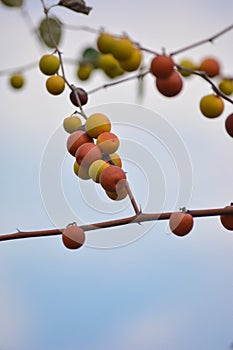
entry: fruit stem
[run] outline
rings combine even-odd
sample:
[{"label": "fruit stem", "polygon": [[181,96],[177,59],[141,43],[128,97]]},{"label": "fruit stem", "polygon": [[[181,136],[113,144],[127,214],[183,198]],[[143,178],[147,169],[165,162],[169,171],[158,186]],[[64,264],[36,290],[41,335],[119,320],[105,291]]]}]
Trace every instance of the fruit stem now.
[{"label": "fruit stem", "polygon": [[140,214],[141,212],[141,211],[138,206],[131,190],[129,185],[127,181],[126,180],[126,184],[125,187],[129,197],[132,205],[134,209],[136,215]]}]

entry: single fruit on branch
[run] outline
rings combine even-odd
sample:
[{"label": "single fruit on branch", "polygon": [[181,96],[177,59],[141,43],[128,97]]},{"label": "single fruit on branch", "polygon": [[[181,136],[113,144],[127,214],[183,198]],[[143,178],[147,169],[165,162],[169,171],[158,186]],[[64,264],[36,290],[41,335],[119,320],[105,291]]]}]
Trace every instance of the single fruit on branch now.
[{"label": "single fruit on branch", "polygon": [[169,77],[172,73],[174,69],[174,62],[171,56],[163,55],[158,55],[152,59],[150,67],[150,72],[157,78],[159,78],[164,79]]},{"label": "single fruit on branch", "polygon": [[[223,214],[220,216],[220,220],[223,226],[228,230],[229,230],[233,231],[233,216],[224,214]],[[231,206],[226,206],[225,209],[227,211],[230,213],[232,211],[233,205],[229,205]]]},{"label": "single fruit on branch", "polygon": [[182,237],[186,235],[192,230],[194,222],[192,215],[186,212],[175,212],[171,214],[169,221],[169,226],[172,232],[177,236]]},{"label": "single fruit on branch", "polygon": [[62,234],[62,241],[66,248],[71,249],[78,249],[82,247],[85,241],[85,234],[83,229],[75,224],[69,224],[65,229]]}]

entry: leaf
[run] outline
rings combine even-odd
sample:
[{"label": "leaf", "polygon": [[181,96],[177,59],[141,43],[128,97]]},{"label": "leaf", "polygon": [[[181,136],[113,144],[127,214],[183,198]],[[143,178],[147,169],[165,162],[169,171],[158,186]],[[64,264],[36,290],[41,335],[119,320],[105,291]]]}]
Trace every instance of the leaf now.
[{"label": "leaf", "polygon": [[88,15],[92,8],[93,7],[86,6],[86,4],[84,0],[60,0],[58,4],[58,5],[63,6],[70,9],[71,10]]},{"label": "leaf", "polygon": [[82,53],[82,61],[87,62],[93,64],[95,68],[98,68],[98,61],[100,54],[97,50],[91,47],[87,47]]},{"label": "leaf", "polygon": [[1,1],[5,6],[12,7],[21,7],[23,4],[23,0],[1,0]]},{"label": "leaf", "polygon": [[[47,21],[47,19],[43,19],[40,24],[39,29],[40,34],[41,38],[46,45],[51,48],[53,48],[55,47],[54,42],[55,42],[57,46],[60,42],[62,33],[62,25],[58,19],[54,17],[50,17]],[[53,41],[52,39],[53,37]]]}]

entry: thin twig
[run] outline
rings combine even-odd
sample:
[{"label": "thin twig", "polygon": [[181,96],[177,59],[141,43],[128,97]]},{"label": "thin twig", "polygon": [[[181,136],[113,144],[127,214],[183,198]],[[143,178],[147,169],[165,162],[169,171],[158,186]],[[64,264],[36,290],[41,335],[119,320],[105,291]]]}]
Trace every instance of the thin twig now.
[{"label": "thin twig", "polygon": [[[141,213],[128,217],[109,221],[101,222],[90,224],[80,226],[85,232],[119,226],[135,223],[140,224],[143,222],[157,221],[162,220],[168,220],[173,212],[155,213],[143,213],[139,212]],[[5,234],[0,235],[0,241],[5,241],[18,239],[38,237],[45,237],[50,236],[61,235],[65,228],[57,228],[59,229],[54,229],[35,231],[19,231],[15,233]],[[233,215],[233,206],[228,206],[228,207],[212,209],[208,209],[188,210],[188,213],[195,217],[208,217],[226,215]]]},{"label": "thin twig", "polygon": [[138,206],[134,196],[132,192],[128,182],[126,180],[125,190],[126,188],[127,193],[132,205],[136,215],[138,215],[141,211]]},{"label": "thin twig", "polygon": [[29,13],[25,7],[21,7],[21,12],[24,19],[24,20],[31,31],[36,37],[38,42],[39,42],[40,46],[43,46],[43,42],[41,37],[38,32],[38,30],[35,26],[34,28],[34,24],[31,18]]},{"label": "thin twig", "polygon": [[233,104],[233,100],[231,99],[223,93],[222,93],[208,76],[205,72],[194,70],[185,67],[179,66],[181,65],[176,64],[177,69],[179,70],[183,70],[195,75],[199,76],[203,79],[207,81],[212,87],[213,91],[219,96],[220,96],[224,99],[232,104]]},{"label": "thin twig", "polygon": [[99,34],[100,30],[98,29],[93,28],[88,26],[82,25],[75,25],[69,24],[62,22],[63,25],[66,29],[71,30],[84,31],[96,34]]},{"label": "thin twig", "polygon": [[20,66],[13,68],[8,68],[0,71],[0,76],[8,75],[12,73],[18,72],[22,72],[21,73],[29,70],[37,68],[38,64],[38,62],[31,62],[31,63],[23,65],[24,66]]},{"label": "thin twig", "polygon": [[216,34],[210,37],[196,42],[192,44],[186,46],[180,49],[174,51],[169,54],[172,56],[174,56],[175,55],[183,52],[196,47],[204,44],[210,42],[208,43],[213,43],[214,41],[214,40],[223,35],[229,31],[233,29],[233,24],[231,24],[231,25],[222,30]]},{"label": "thin twig", "polygon": [[144,52],[150,53],[156,56],[160,55],[159,54],[159,53],[151,49],[146,48],[141,46],[138,44],[138,46],[141,51],[146,51]]},{"label": "thin twig", "polygon": [[44,0],[41,0],[44,11],[46,18],[47,27],[50,39],[59,57],[62,74],[62,76],[66,84],[70,89],[70,90],[74,92],[78,105],[78,106],[80,110],[80,114],[86,119],[87,119],[87,117],[82,107],[82,106],[76,87],[72,84],[70,84],[66,77],[62,53],[59,48],[51,32],[49,24],[49,16],[48,14],[50,9],[51,9],[55,6],[51,6],[48,8],[46,8]]},{"label": "thin twig", "polygon": [[89,94],[94,93],[102,89],[103,89],[120,84],[131,80],[138,79],[142,79],[151,71],[147,71],[136,75],[130,76],[126,78],[122,79],[109,83],[107,83],[103,85],[97,87],[93,89],[88,91],[87,93]]}]

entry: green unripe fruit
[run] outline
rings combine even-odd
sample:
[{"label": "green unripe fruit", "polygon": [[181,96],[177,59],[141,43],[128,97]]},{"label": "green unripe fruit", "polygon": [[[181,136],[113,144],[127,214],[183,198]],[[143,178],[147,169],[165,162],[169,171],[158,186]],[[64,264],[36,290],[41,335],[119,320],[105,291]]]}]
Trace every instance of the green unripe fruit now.
[{"label": "green unripe fruit", "polygon": [[21,7],[23,4],[23,0],[1,0],[1,1],[5,6],[12,7]]},{"label": "green unripe fruit", "polygon": [[67,117],[63,120],[63,125],[64,129],[66,132],[71,134],[72,133],[75,131],[79,130],[78,129],[82,124],[81,119],[79,117],[72,115]]},{"label": "green unripe fruit", "polygon": [[105,161],[101,159],[97,159],[99,160],[96,160],[90,165],[89,170],[88,172],[90,177],[94,182],[99,183],[100,174],[101,174],[104,169],[110,166],[110,164]]},{"label": "green unripe fruit", "polygon": [[107,72],[114,69],[118,67],[119,65],[118,61],[114,58],[112,54],[102,54],[104,55],[100,55],[98,62],[100,68]]},{"label": "green unripe fruit", "polygon": [[203,96],[200,102],[200,109],[202,114],[208,118],[215,118],[221,115],[224,109],[224,103],[222,98],[221,97],[214,94]]},{"label": "green unripe fruit", "polygon": [[81,63],[78,68],[77,71],[77,76],[81,81],[85,81],[88,80],[94,68],[93,64],[87,63]]},{"label": "green unripe fruit", "polygon": [[110,53],[112,50],[113,45],[114,47],[115,41],[116,39],[111,34],[105,33],[101,33],[98,38],[97,41],[97,47],[101,53]]},{"label": "green unripe fruit", "polygon": [[60,62],[58,58],[55,55],[49,54],[42,56],[39,62],[39,67],[42,73],[46,75],[53,75],[57,73],[60,66]]},{"label": "green unripe fruit", "polygon": [[21,89],[24,85],[25,82],[24,79],[23,75],[19,74],[13,74],[10,78],[10,83],[11,87],[13,87],[15,89]]},{"label": "green unripe fruit", "polygon": [[62,93],[64,91],[65,87],[65,82],[63,78],[63,77],[56,75],[49,77],[46,82],[46,87],[47,91],[53,95],[58,95]]},{"label": "green unripe fruit", "polygon": [[[197,67],[195,65],[191,60],[187,59],[184,59],[180,61],[179,65],[182,67],[193,70],[197,69]],[[188,71],[180,69],[179,71],[180,73],[183,77],[187,77],[191,75],[192,73]]]},{"label": "green unripe fruit", "polygon": [[223,79],[219,84],[219,88],[221,92],[222,92],[226,95],[231,95],[233,92],[233,81],[230,79]]},{"label": "green unripe fruit", "polygon": [[122,38],[115,40],[114,44],[112,48],[112,53],[114,57],[118,60],[124,60],[128,59],[131,55],[134,47],[132,43],[129,39],[125,38]]},{"label": "green unripe fruit", "polygon": [[138,69],[141,63],[142,57],[140,49],[134,48],[132,52],[132,53],[128,59],[120,61],[120,67],[124,70],[128,72],[130,72],[134,71]]}]

